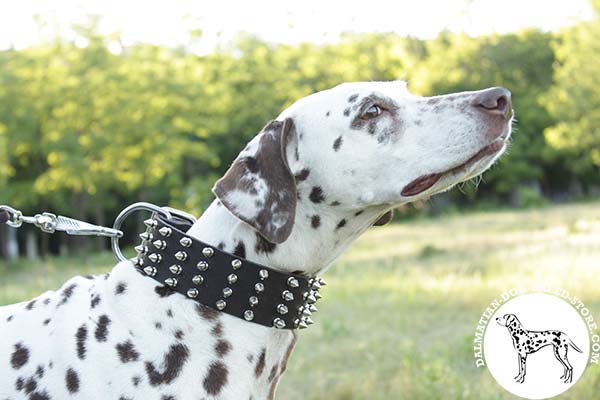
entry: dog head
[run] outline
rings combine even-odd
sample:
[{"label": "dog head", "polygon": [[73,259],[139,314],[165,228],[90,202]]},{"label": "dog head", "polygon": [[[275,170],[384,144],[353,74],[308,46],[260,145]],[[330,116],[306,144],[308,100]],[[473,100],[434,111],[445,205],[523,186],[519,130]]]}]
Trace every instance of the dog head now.
[{"label": "dog head", "polygon": [[310,176],[312,190],[308,198],[313,204],[342,205],[350,210],[378,209],[382,213],[382,223],[390,217],[392,208],[447,189],[458,183],[484,173],[505,150],[511,133],[512,110],[510,92],[502,87],[427,98],[413,96],[402,81],[347,83],[300,99],[264,128],[239,155],[227,173],[216,184],[213,191],[225,206],[235,215],[252,226],[268,240],[274,243],[284,242],[292,231],[296,212],[297,186]]},{"label": "dog head", "polygon": [[496,321],[499,325],[507,327],[516,327],[519,323],[518,319],[517,319],[516,315],[512,314],[505,314],[504,316],[496,318]]}]

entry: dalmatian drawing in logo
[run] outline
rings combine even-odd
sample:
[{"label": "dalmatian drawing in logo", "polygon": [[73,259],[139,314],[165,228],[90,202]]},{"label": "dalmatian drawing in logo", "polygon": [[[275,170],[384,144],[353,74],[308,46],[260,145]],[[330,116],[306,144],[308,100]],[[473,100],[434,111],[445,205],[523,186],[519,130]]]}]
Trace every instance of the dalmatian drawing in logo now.
[{"label": "dalmatian drawing in logo", "polygon": [[519,383],[523,383],[526,375],[526,366],[527,356],[534,353],[547,346],[552,346],[555,358],[559,361],[564,369],[563,375],[560,378],[566,383],[571,383],[573,376],[573,368],[568,359],[568,354],[569,346],[579,353],[583,353],[564,332],[557,330],[534,331],[525,329],[515,314],[506,314],[495,319],[498,324],[507,328],[518,356],[519,373],[514,379]]}]

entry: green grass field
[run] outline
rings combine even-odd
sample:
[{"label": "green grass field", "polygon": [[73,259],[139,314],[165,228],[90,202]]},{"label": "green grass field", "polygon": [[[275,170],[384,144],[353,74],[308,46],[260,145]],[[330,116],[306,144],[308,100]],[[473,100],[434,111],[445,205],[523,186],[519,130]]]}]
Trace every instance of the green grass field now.
[{"label": "green grass field", "polygon": [[[373,228],[324,274],[329,284],[323,291],[315,326],[303,332],[279,388],[278,398],[288,400],[313,399],[508,399],[514,398],[498,386],[486,369],[477,369],[474,364],[472,346],[473,334],[479,317],[489,301],[511,287],[527,288],[542,283],[566,289],[584,301],[598,320],[600,315],[600,202],[549,207],[535,210],[474,213],[416,220],[381,228]],[[112,254],[104,254],[85,259],[52,259],[29,264],[25,262],[15,265],[0,264],[0,305],[27,299],[47,289],[56,288],[71,275],[105,272],[113,262]],[[594,399],[600,392],[600,366],[591,366],[575,386],[559,399]]]}]

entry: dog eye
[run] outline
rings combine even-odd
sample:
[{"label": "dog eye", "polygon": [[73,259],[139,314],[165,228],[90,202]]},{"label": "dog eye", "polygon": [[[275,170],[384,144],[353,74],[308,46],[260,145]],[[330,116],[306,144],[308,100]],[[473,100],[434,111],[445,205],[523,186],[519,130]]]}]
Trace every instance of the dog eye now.
[{"label": "dog eye", "polygon": [[361,119],[366,120],[374,118],[378,116],[382,113],[382,109],[381,107],[377,105],[373,105],[362,114]]}]

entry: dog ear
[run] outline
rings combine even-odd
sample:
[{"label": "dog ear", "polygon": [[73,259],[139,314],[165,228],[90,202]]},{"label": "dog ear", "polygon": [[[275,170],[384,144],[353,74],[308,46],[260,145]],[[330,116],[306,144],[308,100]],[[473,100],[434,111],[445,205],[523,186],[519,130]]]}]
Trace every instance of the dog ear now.
[{"label": "dog ear", "polygon": [[393,218],[394,213],[393,209],[388,211],[381,216],[379,218],[373,225],[374,226],[380,226],[387,225]]},{"label": "dog ear", "polygon": [[287,149],[289,144],[297,138],[293,120],[288,118],[283,121],[270,121],[238,156],[224,176],[216,182],[213,188],[213,192],[226,208],[234,215],[254,228],[267,240],[272,243],[283,243],[291,233],[294,223],[297,197],[295,181],[287,160]]}]

